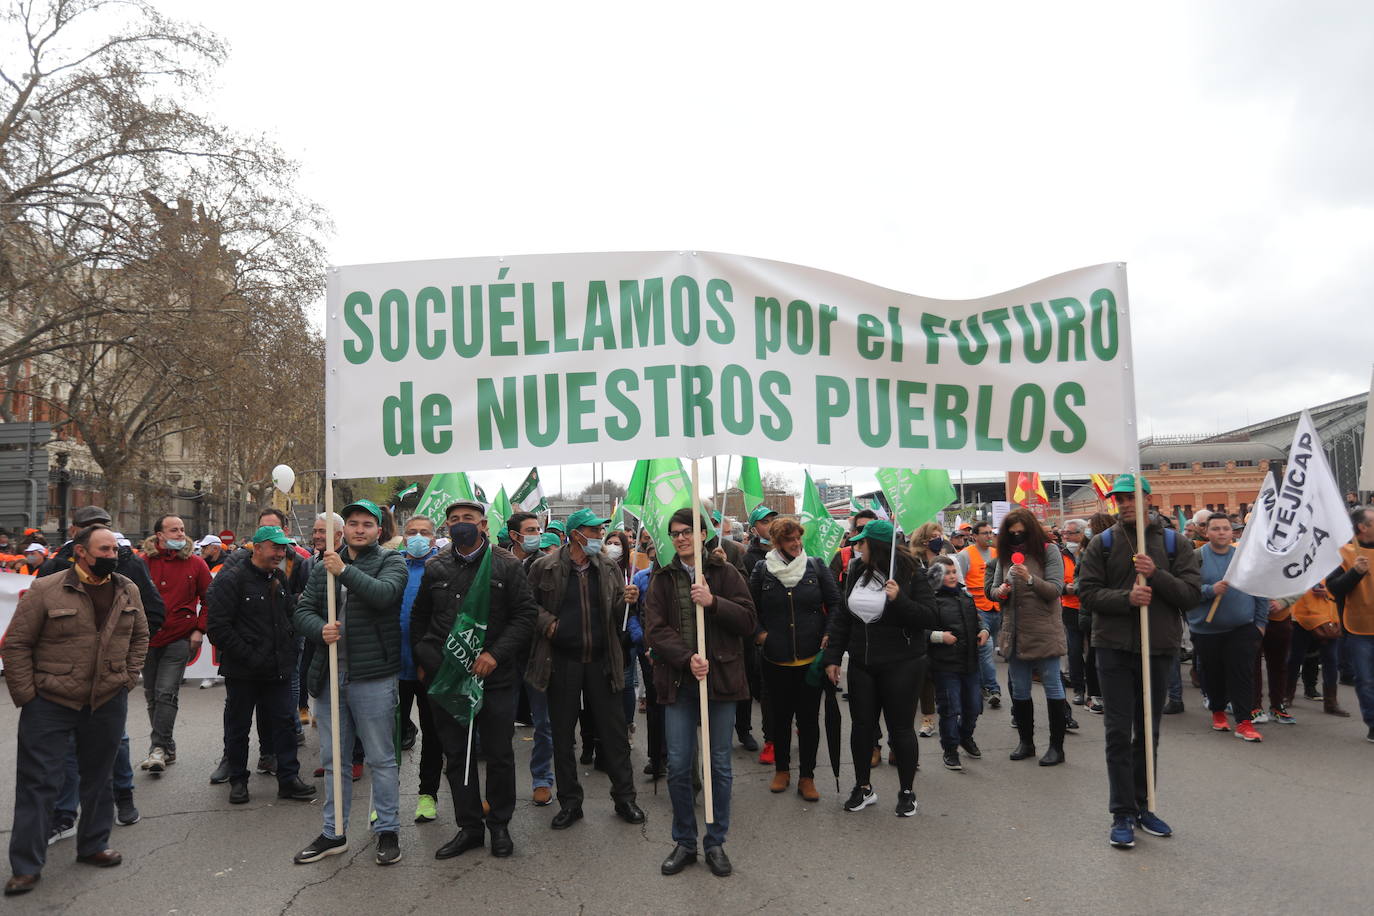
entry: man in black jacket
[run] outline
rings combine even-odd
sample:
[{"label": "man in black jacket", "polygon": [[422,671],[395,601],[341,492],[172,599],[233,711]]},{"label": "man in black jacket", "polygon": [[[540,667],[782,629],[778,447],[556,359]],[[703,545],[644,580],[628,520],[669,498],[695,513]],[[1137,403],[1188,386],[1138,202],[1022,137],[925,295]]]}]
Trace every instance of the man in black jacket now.
[{"label": "man in black jacket", "polygon": [[[484,644],[471,673],[484,680],[484,698],[474,721],[487,762],[487,798],[491,809],[484,822],[491,833],[491,855],[504,858],[514,852],[508,826],[514,810],[516,783],[512,739],[521,660],[528,652],[537,607],[521,564],[509,552],[490,544],[483,504],[463,499],[448,507],[445,518],[453,543],[427,563],[411,612],[410,634],[418,676],[426,686],[440,669],[445,645],[465,594],[470,590],[485,553],[491,551],[490,607]],[[432,705],[434,720],[449,765],[447,774],[460,831],[434,853],[438,860],[452,857],[485,844],[481,793],[475,765],[466,775],[457,762],[468,760],[468,730],[437,703]]]},{"label": "man in black jacket", "polygon": [[220,655],[219,674],[225,679],[224,754],[229,764],[230,804],[248,803],[248,736],[255,708],[258,712],[259,725],[267,725],[275,756],[279,798],[308,801],[316,796],[316,789],[300,780],[295,737],[296,713],[290,683],[296,660],[296,642],[291,619],[295,604],[279,565],[292,542],[278,526],[262,526],[254,534],[251,560],[223,570],[208,592],[208,636]]}]

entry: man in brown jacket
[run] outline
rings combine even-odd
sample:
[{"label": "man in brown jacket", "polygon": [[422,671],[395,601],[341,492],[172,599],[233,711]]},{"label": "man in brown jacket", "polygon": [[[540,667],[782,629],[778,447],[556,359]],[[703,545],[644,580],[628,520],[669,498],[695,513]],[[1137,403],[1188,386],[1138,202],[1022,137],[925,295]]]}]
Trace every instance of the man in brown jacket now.
[{"label": "man in brown jacket", "polygon": [[73,541],[73,566],[65,572],[36,580],[21,598],[3,644],[4,677],[15,705],[20,707],[14,820],[9,852],[13,875],[5,885],[5,895],[25,894],[38,882],[45,862],[51,816],[62,782],[68,743],[75,739],[80,778],[81,813],[78,829],[77,862],[103,867],[120,865],[122,856],[107,846],[113,823],[112,766],[124,731],[128,691],[134,687],[147,652],[149,636],[138,588],[131,580],[114,572],[119,553],[113,532],[105,526],[84,528]]},{"label": "man in brown jacket", "polygon": [[[733,868],[723,849],[729,822],[732,777],[730,752],[737,702],[750,696],[742,655],[743,641],[757,630],[757,616],[745,579],[719,552],[705,552],[706,522],[704,515],[694,535],[691,508],[676,511],[667,528],[677,554],[670,564],[654,569],[646,597],[646,641],[652,652],[657,701],[664,706],[669,792],[673,809],[672,835],[676,846],[660,868],[664,875],[676,874],[697,860],[697,829],[692,782],[700,706],[700,683],[707,689],[713,814],[703,845],[706,862],[715,876],[729,875]],[[697,653],[695,605],[704,607],[706,658]],[[694,569],[694,536],[703,542],[702,570]]]}]

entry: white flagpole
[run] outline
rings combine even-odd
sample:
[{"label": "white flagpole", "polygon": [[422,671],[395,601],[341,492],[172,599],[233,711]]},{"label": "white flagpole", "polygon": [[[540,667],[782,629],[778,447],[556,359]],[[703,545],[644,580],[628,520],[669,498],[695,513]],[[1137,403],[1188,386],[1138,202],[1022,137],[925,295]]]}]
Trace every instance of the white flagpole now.
[{"label": "white flagpole", "polygon": [[728,501],[728,494],[731,487],[730,480],[730,474],[733,457],[732,453],[731,455],[727,455],[727,462],[724,480],[724,485],[721,511],[722,515],[722,520],[728,513],[729,504]]},{"label": "white flagpole", "polygon": [[[1148,605],[1140,607],[1139,612],[1141,654],[1142,662],[1143,712],[1146,759],[1147,805],[1151,812],[1156,811],[1155,758],[1150,657],[1149,610]],[[1146,531],[1145,518],[1147,507],[1143,506],[1142,477],[1137,465],[1135,484],[1137,554],[1146,555]],[[1137,573],[1137,586],[1145,585],[1145,577]]]},{"label": "white flagpole", "polygon": [[[703,801],[706,824],[713,824],[713,800],[709,721],[709,705],[706,681],[698,681],[700,706],[699,708],[703,781]],[[691,495],[692,515],[693,562],[698,582],[706,582],[702,562],[702,545],[700,535],[700,513],[698,459],[693,457],[691,475],[692,491]],[[695,604],[697,642],[697,654],[706,659],[706,645],[704,608],[699,604]]]},{"label": "white flagpole", "polygon": [[469,785],[470,774],[472,763],[472,752],[475,712],[469,714],[469,725],[466,746],[466,760],[464,774],[464,786]]},{"label": "white flagpole", "polygon": [[[633,543],[626,578],[627,584],[631,584],[633,579],[634,574],[637,569],[637,546],[642,535],[643,523],[640,519],[637,533]],[[622,631],[626,631],[628,627],[628,619],[631,603],[627,598],[625,605],[624,618],[622,622]]]},{"label": "white flagpole", "polygon": [[[342,796],[340,722],[338,672],[338,641],[328,645],[328,655],[331,723],[332,785],[336,836],[346,836],[347,826],[343,821],[343,800]],[[335,550],[335,529],[332,478],[326,475],[325,488],[326,536],[325,550]],[[327,572],[327,623],[333,625],[337,619],[337,613],[334,575]]]}]

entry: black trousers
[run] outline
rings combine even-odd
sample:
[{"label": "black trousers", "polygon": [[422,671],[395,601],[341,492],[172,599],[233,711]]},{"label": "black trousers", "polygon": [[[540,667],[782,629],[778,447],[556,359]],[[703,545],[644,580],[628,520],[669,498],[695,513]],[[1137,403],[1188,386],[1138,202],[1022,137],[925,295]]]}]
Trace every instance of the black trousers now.
[{"label": "black trousers", "polygon": [[[297,777],[299,772],[295,734],[297,708],[289,680],[265,681],[226,677],[223,722],[224,755],[230,764],[230,783],[247,783],[251,772],[248,768],[249,735],[256,711],[261,749],[266,754],[268,746],[276,757],[276,773],[279,783],[286,783]],[[264,738],[270,743],[262,745]]]},{"label": "black trousers", "polygon": [[[491,809],[484,822],[491,825],[507,825],[512,818],[515,806],[516,778],[513,746],[516,682],[513,676],[509,683],[497,686],[485,685],[483,704],[476,717],[475,725],[486,760],[486,799]],[[436,702],[430,705],[433,723],[437,731],[447,763],[447,778],[454,801],[456,821],[460,828],[483,830],[482,794],[478,774],[478,762],[474,751],[472,766],[464,786],[464,769],[467,758],[468,725],[459,723]]]},{"label": "black trousers", "polygon": [[1236,722],[1248,720],[1251,716],[1254,688],[1254,667],[1260,633],[1254,625],[1248,623],[1240,627],[1218,634],[1193,633],[1193,642],[1210,711],[1226,710],[1228,701],[1232,703]]},{"label": "black trousers", "polygon": [[900,787],[906,790],[912,789],[917,762],[917,742],[914,723],[919,690],[928,663],[924,657],[878,666],[866,666],[855,661],[851,655],[848,672],[848,682],[852,723],[850,740],[857,785],[870,785],[871,756],[875,743],[875,732],[880,711],[886,720],[889,742],[897,758]]},{"label": "black trousers", "polygon": [[645,689],[645,708],[647,755],[650,762],[666,765],[667,754],[666,745],[665,714],[664,707],[658,703],[653,674],[653,664],[646,653],[641,653],[639,657],[642,681]]},{"label": "black trousers", "polygon": [[76,852],[81,857],[106,850],[114,820],[114,800],[111,779],[114,761],[125,729],[127,709],[127,690],[122,690],[97,709],[74,710],[37,696],[22,707],[18,724],[14,819],[9,848],[10,865],[13,875],[41,874],[45,863],[53,811],[65,777],[65,763],[71,738],[75,736],[79,778],[80,808]]},{"label": "black trousers", "polygon": [[425,687],[419,680],[399,680],[399,691],[402,723],[409,719],[412,702],[418,709],[420,722],[421,748],[419,771],[419,794],[437,796],[444,756]]},{"label": "black trousers", "polygon": [[588,663],[555,655],[546,692],[553,740],[554,766],[558,801],[561,808],[580,808],[584,794],[578,778],[578,761],[573,740],[582,706],[590,708],[600,747],[601,758],[611,782],[611,797],[616,802],[636,800],[636,796],[630,762],[627,725],[625,721],[619,692],[613,692],[601,658]]},{"label": "black trousers", "polygon": [[813,778],[820,738],[819,717],[821,690],[819,685],[813,687],[806,682],[809,665],[791,667],[775,665],[763,659],[762,674],[770,701],[769,708],[772,718],[770,733],[773,737],[776,772],[786,772],[790,770],[792,740],[794,717],[799,738],[799,777]]},{"label": "black trousers", "polygon": [[[1109,809],[1113,815],[1134,815],[1147,809],[1147,787],[1145,758],[1143,677],[1140,653],[1100,647],[1095,649],[1104,713],[1104,727],[1109,788]],[[1156,761],[1162,712],[1169,676],[1175,657],[1173,653],[1150,656],[1153,749]]]},{"label": "black trousers", "polygon": [[758,699],[762,721],[762,731],[765,742],[774,740],[768,697],[768,689],[762,678],[761,668],[764,663],[753,640],[746,638],[743,642],[743,659],[751,697],[736,702],[736,731],[738,736],[742,737],[752,732],[752,704],[754,699]]}]

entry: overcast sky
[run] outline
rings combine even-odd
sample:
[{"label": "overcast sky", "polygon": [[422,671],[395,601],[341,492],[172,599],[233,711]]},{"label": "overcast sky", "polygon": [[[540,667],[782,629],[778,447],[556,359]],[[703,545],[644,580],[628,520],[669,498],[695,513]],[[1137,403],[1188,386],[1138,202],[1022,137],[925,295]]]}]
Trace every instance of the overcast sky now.
[{"label": "overcast sky", "polygon": [[[396,3],[158,0],[159,9],[218,31],[233,51],[207,106],[239,130],[266,132],[304,163],[304,191],[328,208],[337,226],[328,251],[336,264],[500,254],[604,250],[709,249],[797,262],[929,297],[967,298],[999,292],[1070,268],[1118,259],[1129,262],[1141,428],[1161,434],[1212,432],[1356,393],[1369,384],[1374,342],[1370,319],[1374,236],[1374,8],[1368,2],[1076,4],[693,3]],[[585,466],[564,471],[567,489],[591,478]],[[850,482],[871,487],[869,469],[852,469]],[[612,479],[627,479],[629,465],[611,465]],[[845,476],[817,465],[813,476]]]}]

